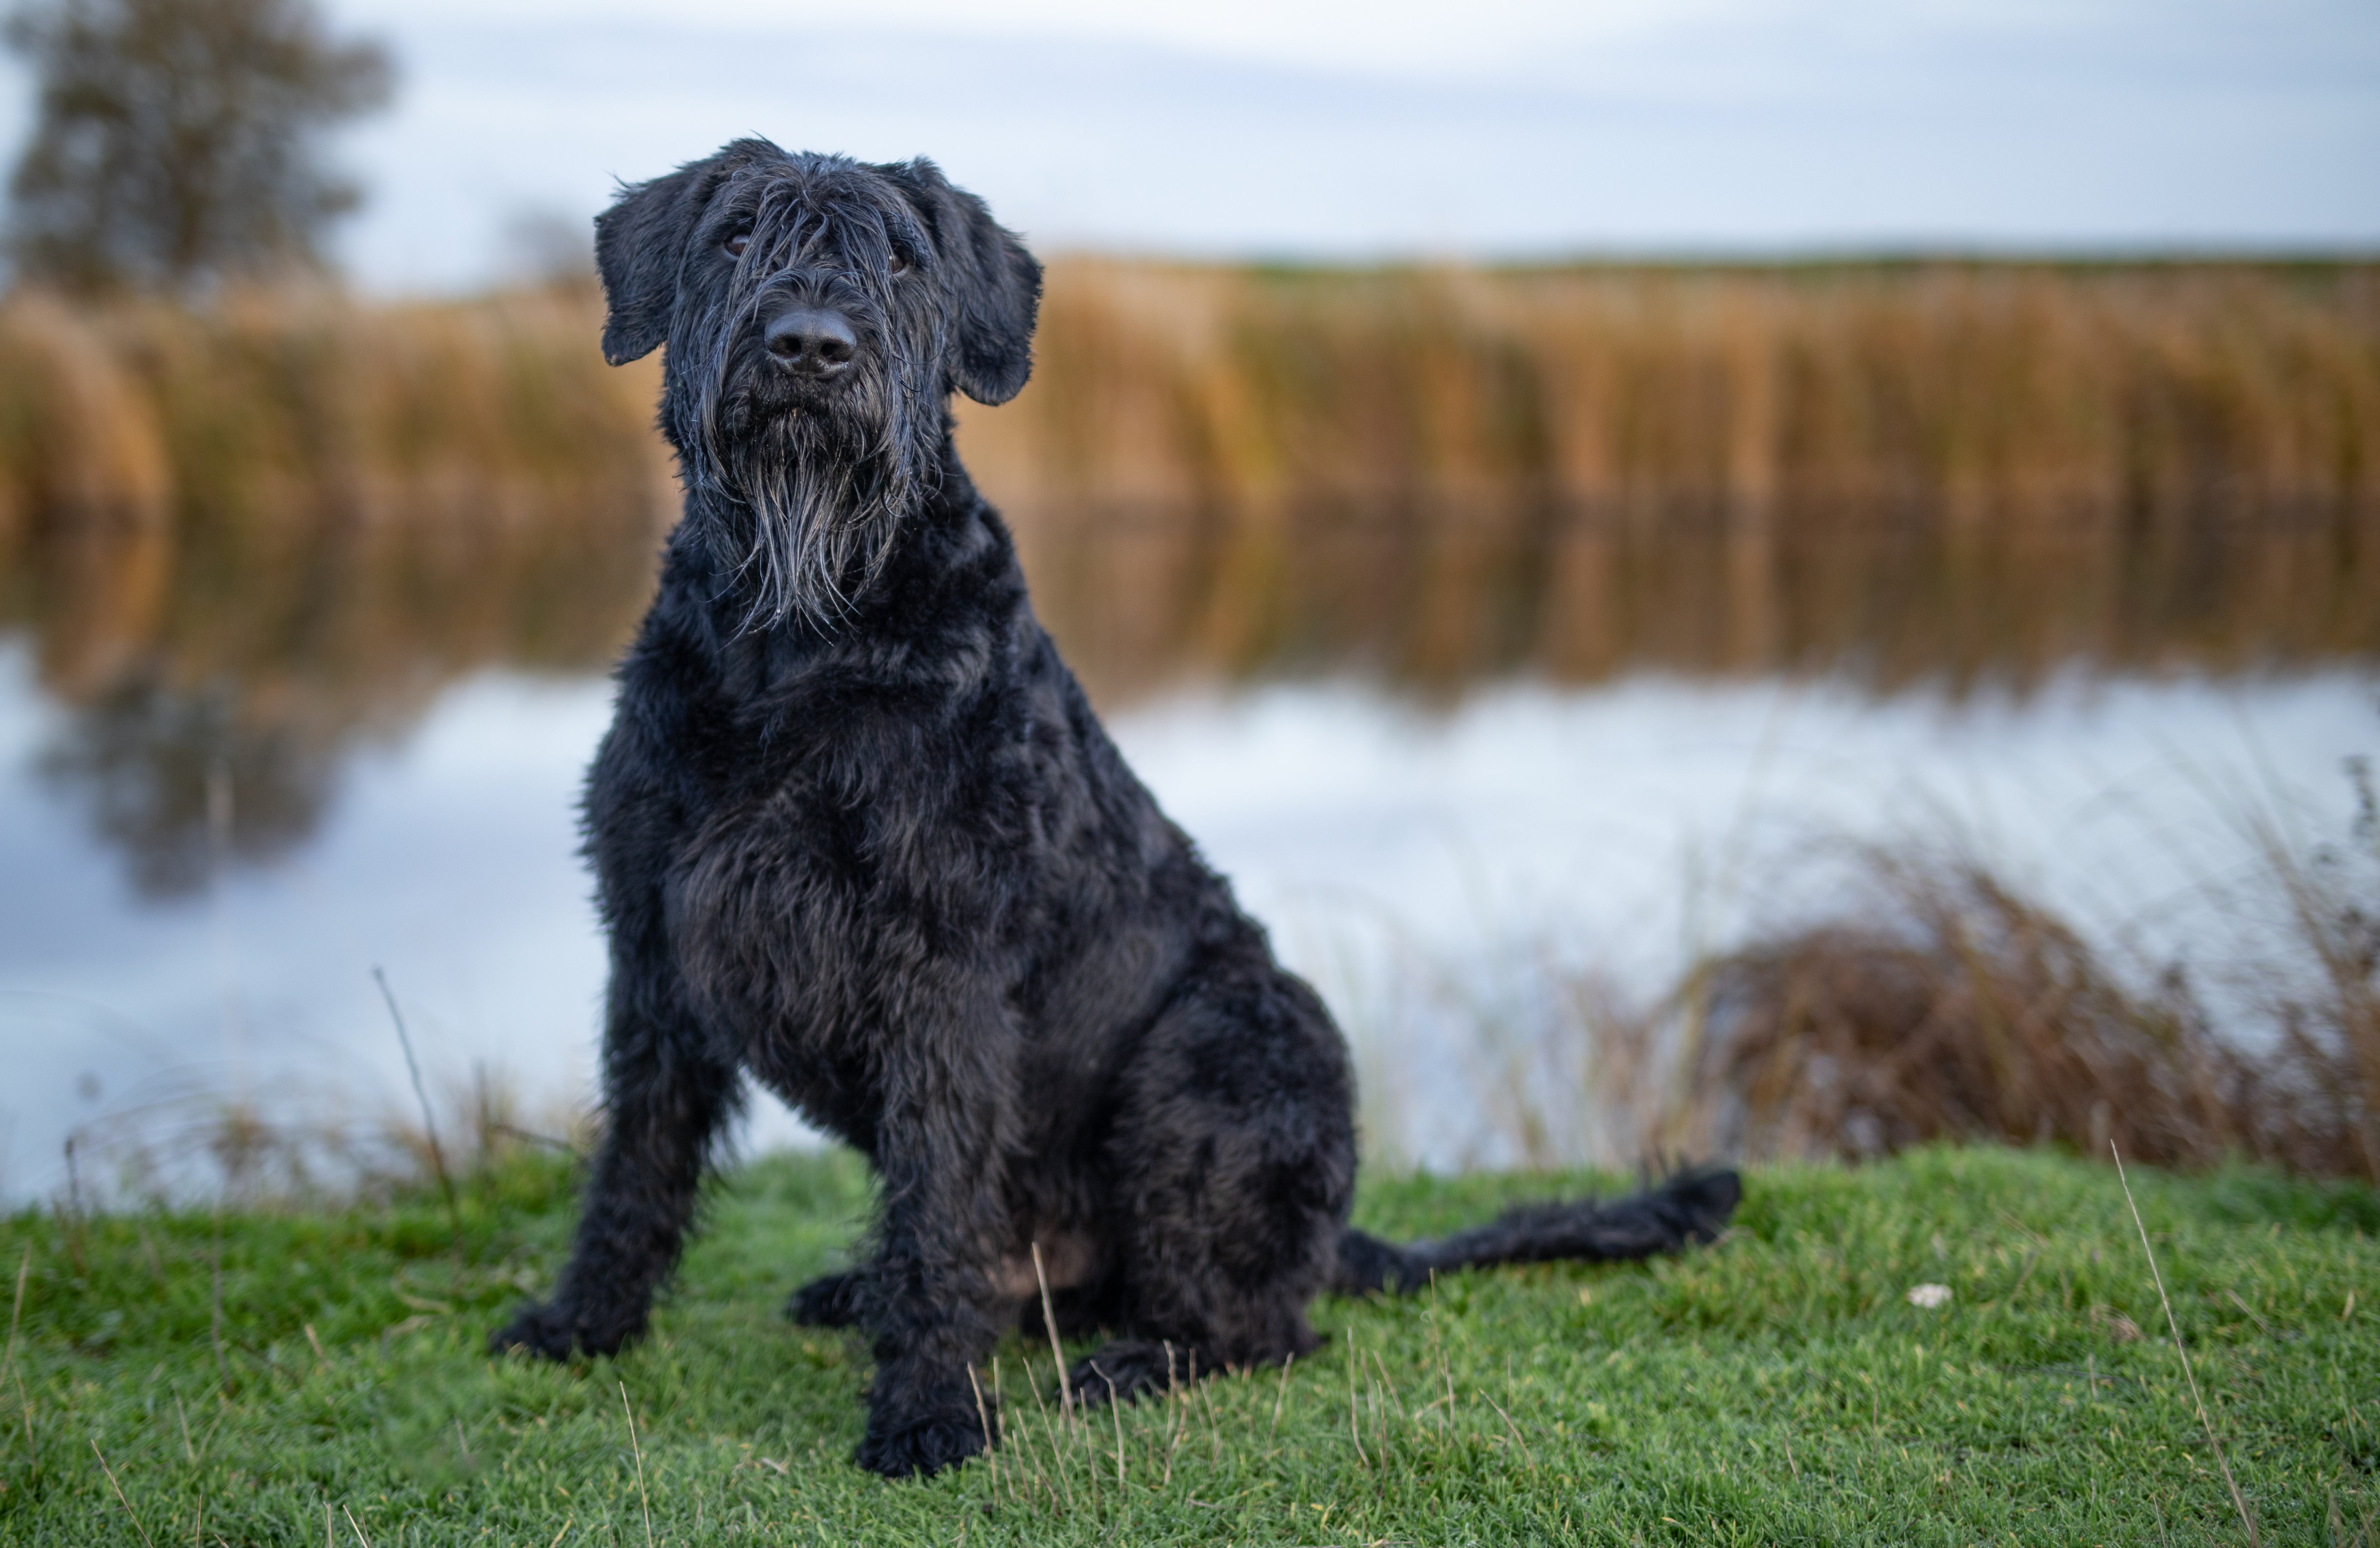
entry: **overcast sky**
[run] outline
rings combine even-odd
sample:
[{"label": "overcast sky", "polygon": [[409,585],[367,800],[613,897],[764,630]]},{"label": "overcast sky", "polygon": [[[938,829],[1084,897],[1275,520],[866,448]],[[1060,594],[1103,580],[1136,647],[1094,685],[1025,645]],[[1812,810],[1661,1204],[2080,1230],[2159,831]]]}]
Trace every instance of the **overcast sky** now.
[{"label": "overcast sky", "polygon": [[1464,4],[1215,0],[1144,10],[1090,0],[894,0],[881,5],[777,0],[333,0],[338,27],[385,40],[402,69],[396,107],[343,141],[371,201],[337,241],[350,271],[379,290],[451,289],[483,283],[520,259],[523,226],[583,224],[619,179],[653,176],[744,133],[876,159],[930,154],[1041,248],[1330,258],[1936,249],[2380,248],[2380,0],[1470,0]]}]

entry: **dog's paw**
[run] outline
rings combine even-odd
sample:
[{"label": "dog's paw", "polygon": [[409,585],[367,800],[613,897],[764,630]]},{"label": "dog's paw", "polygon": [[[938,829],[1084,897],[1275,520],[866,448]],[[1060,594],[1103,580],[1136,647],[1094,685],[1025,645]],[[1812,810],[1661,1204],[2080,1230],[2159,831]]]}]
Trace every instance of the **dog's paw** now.
[{"label": "dog's paw", "polygon": [[881,1421],[871,1416],[868,1431],[855,1456],[859,1466],[887,1478],[928,1477],[984,1452],[987,1441],[982,1419],[971,1410],[962,1416],[953,1413]]},{"label": "dog's paw", "polygon": [[859,1325],[859,1277],[855,1272],[824,1275],[796,1289],[785,1304],[784,1315],[798,1325],[820,1328],[845,1328]]},{"label": "dog's paw", "polygon": [[520,1350],[553,1361],[568,1360],[577,1342],[568,1321],[548,1303],[529,1303],[521,1308],[511,1322],[490,1335],[487,1347],[491,1354],[501,1355],[512,1350]]},{"label": "dog's paw", "polygon": [[[1194,1369],[1187,1350],[1179,1345],[1169,1350],[1161,1344],[1135,1340],[1119,1340],[1075,1365],[1068,1375],[1075,1398],[1092,1408],[1110,1401],[1130,1402],[1145,1395],[1190,1386]],[[1197,1375],[1208,1374],[1208,1369],[1198,1369]]]},{"label": "dog's paw", "polygon": [[574,1354],[613,1355],[635,1335],[632,1329],[591,1329],[566,1310],[552,1303],[529,1303],[522,1307],[513,1321],[489,1336],[488,1351],[498,1356],[516,1348],[553,1361],[567,1361]]}]

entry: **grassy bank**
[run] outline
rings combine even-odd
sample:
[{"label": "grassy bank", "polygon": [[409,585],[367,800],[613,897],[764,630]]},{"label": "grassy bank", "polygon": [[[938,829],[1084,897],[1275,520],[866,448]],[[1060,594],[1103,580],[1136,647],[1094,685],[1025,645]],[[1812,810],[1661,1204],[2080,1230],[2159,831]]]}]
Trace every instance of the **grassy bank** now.
[{"label": "grassy bank", "polygon": [[[2265,1543],[2372,1542],[2380,1468],[2380,1202],[2369,1190],[2233,1170],[2193,1180],[2136,1170],[2131,1178],[2222,1456],[2196,1414],[2115,1171],[2036,1152],[1922,1151],[1870,1168],[1779,1167],[1755,1172],[1737,1229],[1715,1249],[1641,1268],[1542,1267],[1454,1277],[1421,1301],[1319,1304],[1327,1353],[1071,1429],[1028,1395],[1050,1383],[1048,1350],[1009,1339],[999,1357],[1012,1437],[997,1458],[927,1484],[886,1485],[850,1468],[866,1357],[855,1340],[787,1327],[774,1313],[790,1283],[840,1262],[867,1199],[850,1158],[767,1158],[730,1176],[652,1341],[623,1359],[569,1371],[488,1360],[478,1341],[509,1302],[552,1279],[571,1222],[566,1168],[516,1157],[467,1190],[460,1255],[433,1193],[384,1207],[13,1218],[0,1231],[6,1268],[28,1264],[0,1442],[0,1535],[14,1542],[321,1542],[395,1544],[473,1542],[637,1543],[650,1542],[2182,1542],[2246,1541],[2223,1466]],[[1560,1184],[1557,1178],[1377,1179],[1365,1190],[1365,1222],[1400,1235],[1437,1230]],[[1906,1299],[1921,1282],[1949,1286],[1949,1306],[1927,1311]]]}]

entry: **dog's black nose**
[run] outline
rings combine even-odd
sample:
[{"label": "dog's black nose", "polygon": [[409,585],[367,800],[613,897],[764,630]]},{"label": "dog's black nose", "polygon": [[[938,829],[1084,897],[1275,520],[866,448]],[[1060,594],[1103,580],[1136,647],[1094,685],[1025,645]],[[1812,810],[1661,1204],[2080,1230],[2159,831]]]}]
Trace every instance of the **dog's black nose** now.
[{"label": "dog's black nose", "polygon": [[766,347],[781,363],[801,373],[829,377],[847,366],[856,353],[856,337],[847,321],[836,311],[826,308],[795,307],[780,313],[768,323],[765,334]]}]

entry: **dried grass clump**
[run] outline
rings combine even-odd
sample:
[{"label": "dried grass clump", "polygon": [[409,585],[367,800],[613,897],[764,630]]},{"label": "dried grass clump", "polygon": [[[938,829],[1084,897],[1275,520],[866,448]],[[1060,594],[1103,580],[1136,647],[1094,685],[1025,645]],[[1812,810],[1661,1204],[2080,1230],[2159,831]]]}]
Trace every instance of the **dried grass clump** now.
[{"label": "dried grass clump", "polygon": [[1703,1069],[1721,1106],[1712,1116],[1727,1148],[1759,1153],[1884,1153],[1942,1138],[1987,1137],[2022,1143],[2058,1140],[2098,1152],[2111,1138],[2129,1154],[2166,1164],[2212,1162],[2230,1138],[2229,1064],[2177,980],[2143,995],[2119,980],[2070,927],[1970,859],[1939,862],[1876,851],[1866,858],[1875,888],[1857,917],[1820,924],[1719,957],[1700,976],[1707,1042]]},{"label": "dried grass clump", "polygon": [[329,1200],[380,1199],[420,1189],[444,1175],[464,1182],[483,1177],[523,1151],[583,1154],[592,1148],[592,1115],[572,1104],[550,1102],[532,1108],[511,1076],[476,1067],[469,1083],[447,1082],[437,1094],[436,1132],[446,1140],[443,1152],[433,1142],[428,1114],[321,1081],[286,1081],[234,1095],[208,1084],[176,1085],[152,1092],[149,1100],[74,1129],[67,1145],[65,1202],[79,1211],[212,1198],[253,1209],[304,1207]]},{"label": "dried grass clump", "polygon": [[2380,1055],[2371,915],[2342,892],[2277,870],[2273,878],[2301,907],[2299,941],[2312,963],[2216,964],[2263,982],[2272,1025],[2216,1028],[2179,967],[2144,989],[2117,971],[2070,925],[1972,859],[1929,853],[1867,853],[1868,895],[1846,916],[1759,942],[1710,961],[1689,981],[1685,1003],[1699,1006],[1702,1127],[1729,1153],[1875,1155],[1940,1139],[2060,1144],[2102,1155],[2112,1140],[2127,1156],[2160,1164],[2205,1167],[2235,1155],[2305,1173],[2380,1179]]}]

